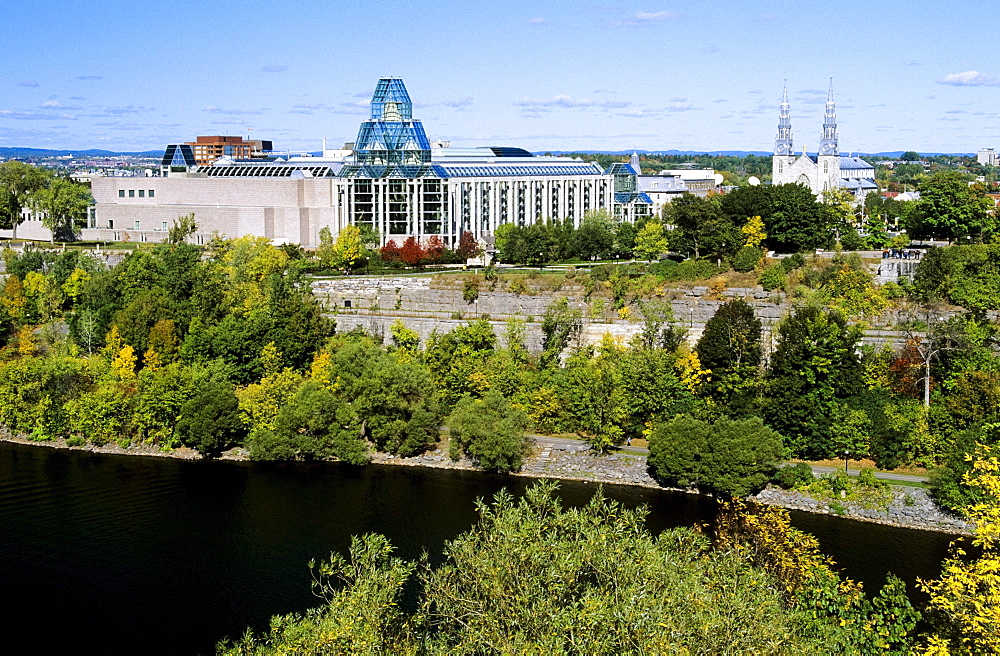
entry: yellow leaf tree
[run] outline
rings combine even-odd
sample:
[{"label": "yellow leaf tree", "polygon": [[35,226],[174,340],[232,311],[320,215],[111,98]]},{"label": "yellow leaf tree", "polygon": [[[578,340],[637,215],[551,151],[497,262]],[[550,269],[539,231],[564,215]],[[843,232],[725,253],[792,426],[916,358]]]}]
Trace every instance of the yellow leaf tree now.
[{"label": "yellow leaf tree", "polygon": [[956,541],[951,548],[951,556],[943,565],[941,579],[920,584],[921,589],[930,596],[929,613],[935,621],[936,629],[925,648],[925,653],[932,654],[1000,654],[1000,458],[995,447],[979,445],[975,456],[968,456],[973,462],[973,468],[965,474],[965,482],[982,493],[983,500],[966,508],[964,514],[977,525],[972,544],[981,550],[981,556],[972,560]]}]

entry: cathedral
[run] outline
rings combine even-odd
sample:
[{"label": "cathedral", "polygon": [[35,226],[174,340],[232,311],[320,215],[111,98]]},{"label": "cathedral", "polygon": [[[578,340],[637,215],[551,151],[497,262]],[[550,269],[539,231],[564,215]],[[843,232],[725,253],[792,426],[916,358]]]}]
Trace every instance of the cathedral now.
[{"label": "cathedral", "polygon": [[840,155],[839,150],[835,108],[831,79],[819,149],[816,155],[808,154],[804,148],[799,156],[794,153],[787,85],[784,89],[772,164],[772,184],[798,183],[807,187],[818,196],[833,187],[848,190],[854,197],[856,202],[862,202],[867,194],[878,189],[875,179],[875,167],[859,157]]}]

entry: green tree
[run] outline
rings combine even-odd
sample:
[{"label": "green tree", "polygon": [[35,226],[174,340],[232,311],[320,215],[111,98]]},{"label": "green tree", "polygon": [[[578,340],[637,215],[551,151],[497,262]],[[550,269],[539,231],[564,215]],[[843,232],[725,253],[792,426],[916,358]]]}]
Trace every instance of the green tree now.
[{"label": "green tree", "polygon": [[586,260],[608,258],[613,248],[615,236],[615,224],[613,219],[606,210],[587,212],[580,226],[573,235],[573,242],[572,249],[577,257]]},{"label": "green tree", "polygon": [[996,220],[992,213],[993,205],[981,185],[970,185],[965,175],[956,171],[942,171],[933,174],[922,181],[919,187],[920,197],[906,225],[907,231],[912,237],[925,238],[929,237],[951,241],[968,238],[979,243],[987,239],[996,231]]},{"label": "green tree", "polygon": [[32,195],[46,186],[51,176],[49,171],[15,160],[0,163],[0,228],[7,229],[13,229],[15,238],[17,226],[22,222],[22,210],[29,205]]},{"label": "green tree", "polygon": [[232,385],[221,379],[210,379],[183,405],[175,429],[177,436],[182,444],[194,448],[207,457],[216,457],[226,450],[241,443],[245,433],[245,427],[239,415],[239,406]]},{"label": "green tree", "polygon": [[763,413],[769,425],[779,431],[788,441],[786,445],[796,457],[829,457],[837,455],[830,430],[834,405],[838,399],[845,399],[858,393],[861,388],[861,363],[856,351],[862,335],[859,327],[849,325],[839,312],[814,306],[799,307],[778,325],[778,343],[771,357]]},{"label": "green tree", "polygon": [[187,243],[188,239],[197,232],[198,225],[195,219],[195,213],[190,213],[174,219],[168,233],[167,243],[175,245]]},{"label": "green tree", "polygon": [[489,471],[506,472],[519,471],[532,443],[526,432],[531,424],[528,415],[522,410],[513,406],[499,391],[491,390],[480,401],[466,396],[459,402],[446,422],[450,432],[452,458],[457,458],[459,453],[464,452],[480,467]]},{"label": "green tree", "polygon": [[725,257],[738,250],[742,243],[742,239],[737,228],[727,215],[723,214],[717,201],[712,198],[703,198],[686,192],[670,202],[665,209],[667,223],[673,225],[674,229],[669,238],[671,249],[684,252],[697,259],[703,255]]},{"label": "green tree", "polygon": [[661,254],[665,253],[668,247],[668,240],[664,234],[663,225],[658,221],[652,220],[646,222],[638,232],[635,237],[635,254],[640,258],[651,262],[655,259],[658,259]]},{"label": "green tree", "polygon": [[290,402],[282,407],[274,421],[274,430],[258,432],[250,445],[251,458],[268,460],[319,459],[336,459],[353,464],[366,464],[369,460],[367,448],[361,437],[360,421],[352,406],[340,399],[332,392],[316,381],[306,380]]},{"label": "green tree", "polygon": [[85,221],[88,207],[94,202],[88,189],[84,186],[63,178],[53,178],[47,186],[36,190],[29,196],[28,203],[32,210],[43,214],[42,219],[43,226],[52,232],[52,242],[58,236],[62,239],[73,239],[74,229]]},{"label": "green tree", "polygon": [[672,485],[693,486],[718,494],[730,496],[744,496],[765,486],[780,463],[783,453],[781,437],[757,418],[742,420],[721,419],[712,423],[687,416],[683,416],[657,426],[649,437],[650,451],[649,464],[659,478]]}]

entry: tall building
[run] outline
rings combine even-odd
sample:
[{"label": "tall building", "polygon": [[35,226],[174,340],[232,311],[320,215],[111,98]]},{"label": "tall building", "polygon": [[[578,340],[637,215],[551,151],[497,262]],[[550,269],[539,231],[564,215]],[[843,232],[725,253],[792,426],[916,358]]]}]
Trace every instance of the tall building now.
[{"label": "tall building", "polygon": [[998,153],[992,148],[984,148],[979,151],[977,155],[978,164],[990,166],[997,166],[1000,162],[1000,158],[998,158]]},{"label": "tall building", "polygon": [[787,85],[784,89],[779,114],[779,119],[772,163],[772,184],[797,183],[807,187],[817,196],[830,189],[837,188],[848,190],[854,195],[857,202],[861,202],[868,193],[877,190],[874,167],[859,157],[840,155],[835,106],[831,78],[818,152],[814,155],[808,154],[804,145],[800,155],[796,156],[794,150]]},{"label": "tall building", "polygon": [[211,165],[220,158],[241,159],[262,158],[265,151],[272,151],[272,142],[260,140],[244,140],[242,136],[198,136],[195,142],[189,142],[185,144],[191,147],[196,163],[203,166]]},{"label": "tall building", "polygon": [[595,163],[565,157],[537,156],[515,147],[451,148],[449,143],[428,141],[422,122],[413,118],[410,98],[401,78],[381,78],[370,102],[370,117],[362,123],[351,151],[326,151],[323,157],[281,157],[255,161],[215,160],[211,166],[190,164],[194,146],[186,144],[168,146],[159,178],[95,178],[91,188],[97,205],[86,235],[90,239],[161,241],[175,218],[193,212],[200,228],[194,239],[204,241],[214,232],[233,237],[249,234],[310,246],[318,245],[318,231],[327,226],[335,236],[347,224],[373,227],[383,244],[392,239],[440,237],[447,245],[455,245],[464,230],[486,239],[503,223],[526,225],[538,221],[569,220],[578,226],[587,212],[603,210],[626,222],[652,214],[653,201],[637,187],[637,172],[627,163],[616,163],[604,170]]}]

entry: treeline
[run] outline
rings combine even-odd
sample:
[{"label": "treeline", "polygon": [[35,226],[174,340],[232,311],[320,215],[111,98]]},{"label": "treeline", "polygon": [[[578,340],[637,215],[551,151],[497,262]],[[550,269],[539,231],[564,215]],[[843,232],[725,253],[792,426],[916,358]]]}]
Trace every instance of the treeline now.
[{"label": "treeline", "polygon": [[504,223],[496,232],[497,255],[501,262],[533,265],[601,259],[630,259],[657,260],[669,252],[683,257],[712,259],[719,263],[731,263],[748,243],[762,252],[771,250],[781,253],[811,252],[817,249],[831,249],[838,243],[847,250],[886,247],[890,242],[887,228],[894,219],[889,211],[863,222],[844,193],[830,193],[819,200],[805,187],[795,184],[772,186],[743,187],[727,194],[701,197],[686,193],[666,205],[662,217],[641,217],[636,223],[618,222],[605,211],[589,212],[576,229],[571,221],[547,220],[524,226]]},{"label": "treeline", "polygon": [[[726,289],[721,268],[705,260],[597,267],[589,274],[572,274],[588,293],[586,306],[555,301],[541,318],[543,350],[528,352],[523,322],[510,321],[500,339],[485,319],[432,335],[424,344],[400,322],[393,326],[388,340],[358,332],[336,334],[288,251],[258,237],[214,241],[203,251],[184,242],[194,223],[180,219],[164,244],[135,250],[111,271],[77,251],[6,253],[7,275],[0,301],[0,423],[36,438],[193,448],[211,457],[239,445],[256,459],[336,459],[366,463],[372,450],[412,456],[438,441],[441,424],[451,427],[453,455],[466,454],[485,469],[518,470],[526,450],[525,429],[582,434],[596,449],[605,450],[632,438],[650,438],[654,468],[665,481],[736,495],[761,486],[782,458],[872,457],[883,469],[906,464],[943,465],[936,491],[946,506],[961,507],[971,498],[961,479],[971,444],[996,442],[1000,410],[1000,372],[996,326],[984,315],[1000,292],[997,258],[993,245],[931,250],[920,265],[914,286],[875,285],[860,258],[758,260],[759,252],[744,260],[801,304],[777,325],[766,349],[761,324],[745,301],[733,300],[722,305],[690,349],[667,301],[657,300],[668,280],[714,277],[711,294]],[[874,318],[908,292],[910,341],[899,351],[862,346],[859,322]],[[578,344],[584,316],[603,318],[609,302],[620,317],[642,318],[643,328],[629,344],[609,338],[594,347]],[[970,311],[932,315],[934,296],[970,307]],[[466,298],[498,282],[468,276]],[[732,434],[733,440],[706,440],[709,434]],[[732,479],[717,475],[724,470],[742,472]]]}]

